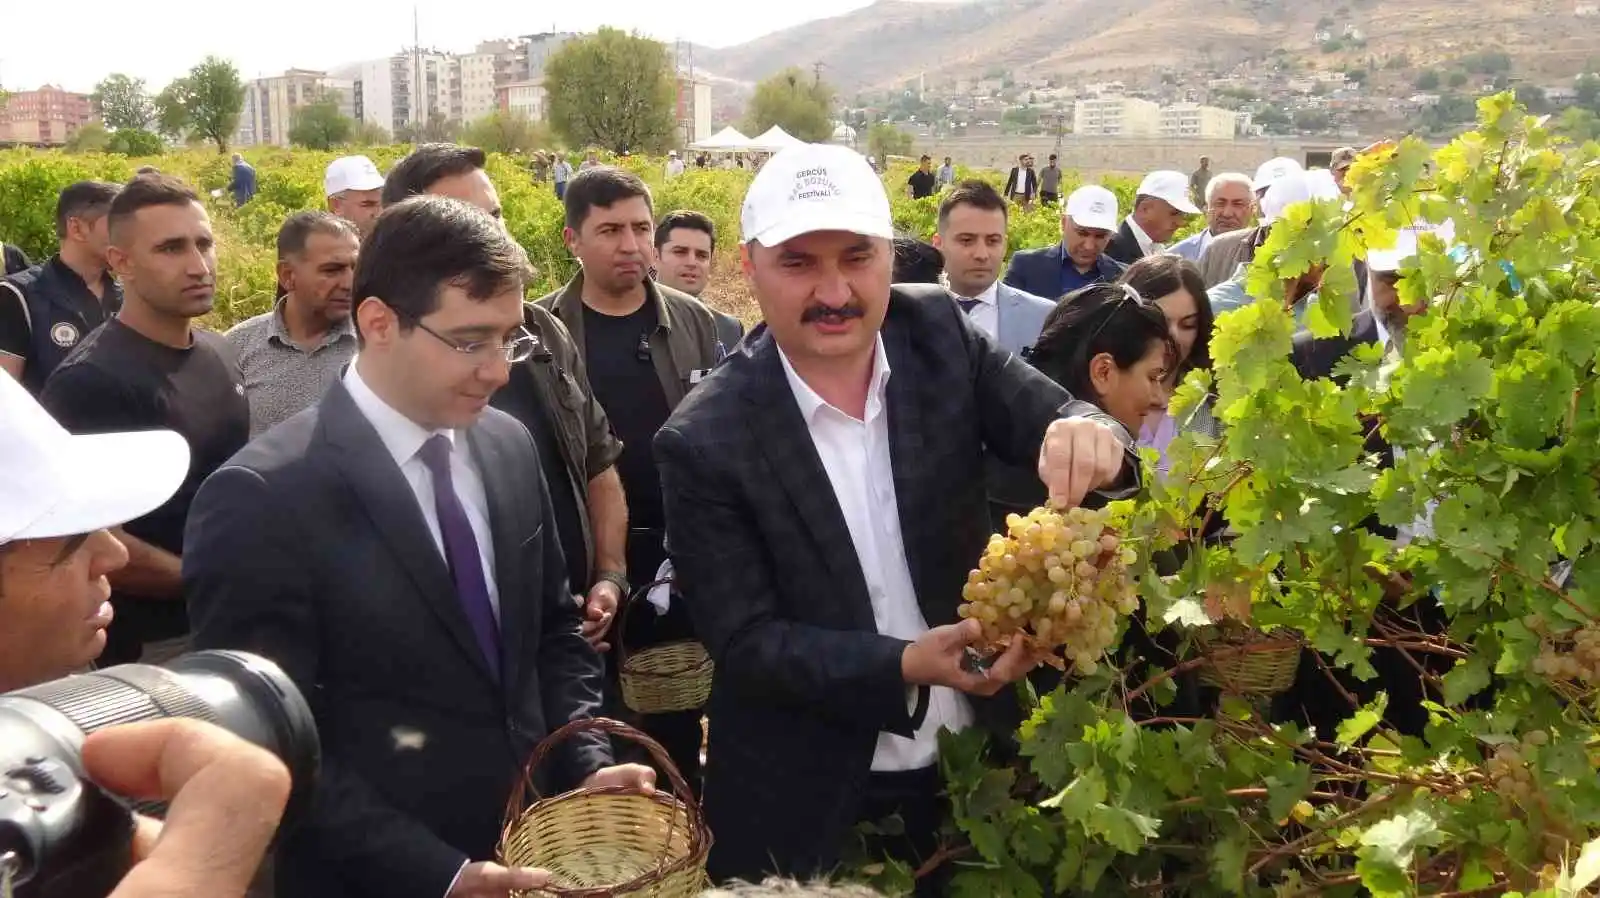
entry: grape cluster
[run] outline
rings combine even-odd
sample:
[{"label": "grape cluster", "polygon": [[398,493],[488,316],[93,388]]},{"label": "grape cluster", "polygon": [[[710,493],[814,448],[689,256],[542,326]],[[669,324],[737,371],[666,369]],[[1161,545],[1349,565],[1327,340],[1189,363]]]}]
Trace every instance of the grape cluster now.
[{"label": "grape cluster", "polygon": [[1075,508],[1062,512],[1039,507],[1025,517],[1014,513],[1007,517],[1007,535],[993,535],[977,567],[969,575],[959,613],[962,618],[975,618],[982,623],[986,647],[997,651],[1017,636],[1031,643],[1030,648],[1051,650],[1053,665],[1062,668],[1070,660],[1079,674],[1093,674],[1098,660],[1115,640],[1118,618],[1133,613],[1139,600],[1127,568],[1136,561],[1136,553],[1108,527],[1108,513]]},{"label": "grape cluster", "polygon": [[1497,746],[1484,765],[1493,791],[1515,803],[1522,803],[1532,797],[1536,786],[1528,764],[1528,757],[1548,741],[1548,734],[1541,730],[1534,730],[1525,735],[1520,745],[1507,743]]},{"label": "grape cluster", "polygon": [[1573,633],[1571,652],[1565,652],[1547,642],[1533,664],[1533,672],[1553,679],[1569,681],[1580,681],[1588,685],[1600,684],[1600,628],[1590,624]]}]

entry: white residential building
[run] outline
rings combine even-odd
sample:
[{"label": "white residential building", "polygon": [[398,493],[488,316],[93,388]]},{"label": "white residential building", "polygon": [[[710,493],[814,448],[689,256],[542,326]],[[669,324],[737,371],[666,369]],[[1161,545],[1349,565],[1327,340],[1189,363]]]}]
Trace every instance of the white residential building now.
[{"label": "white residential building", "polygon": [[542,79],[531,79],[502,85],[496,89],[498,108],[514,116],[534,121],[543,121],[547,115],[547,98]]},{"label": "white residential building", "polygon": [[1165,138],[1186,138],[1231,139],[1235,137],[1238,127],[1238,118],[1235,112],[1221,108],[1190,103],[1179,103],[1160,109],[1160,135]]},{"label": "white residential building", "polygon": [[685,146],[709,138],[712,134],[712,89],[709,82],[698,80],[689,75],[681,73],[677,76],[675,115],[678,145]]},{"label": "white residential building", "polygon": [[1076,102],[1074,113],[1074,133],[1083,136],[1112,136],[1123,137],[1156,136],[1161,129],[1161,106],[1151,101],[1130,97],[1104,97],[1093,99],[1081,99]]},{"label": "white residential building", "polygon": [[274,145],[289,146],[296,110],[328,96],[335,98],[342,113],[353,118],[355,113],[354,80],[331,76],[326,71],[291,69],[281,75],[254,79],[245,84],[244,101],[234,142],[240,146]]}]

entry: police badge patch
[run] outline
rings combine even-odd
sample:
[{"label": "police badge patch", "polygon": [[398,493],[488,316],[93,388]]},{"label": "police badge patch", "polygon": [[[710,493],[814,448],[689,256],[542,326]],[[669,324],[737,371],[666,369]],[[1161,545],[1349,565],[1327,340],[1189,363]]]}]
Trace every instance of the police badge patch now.
[{"label": "police badge patch", "polygon": [[58,347],[67,348],[74,346],[79,340],[81,335],[77,327],[70,322],[61,322],[52,327],[50,334],[52,340]]}]

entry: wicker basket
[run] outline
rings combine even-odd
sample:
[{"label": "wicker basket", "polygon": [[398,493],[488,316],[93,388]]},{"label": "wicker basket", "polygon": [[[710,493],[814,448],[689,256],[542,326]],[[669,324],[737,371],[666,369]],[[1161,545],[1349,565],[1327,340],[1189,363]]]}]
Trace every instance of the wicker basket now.
[{"label": "wicker basket", "polygon": [[1227,694],[1245,696],[1275,696],[1287,690],[1295,680],[1301,658],[1301,641],[1297,636],[1283,631],[1268,633],[1253,629],[1231,628],[1203,633],[1198,640],[1208,662],[1199,668],[1200,681]]},{"label": "wicker basket", "polygon": [[[552,883],[538,890],[514,892],[514,898],[555,895],[567,898],[609,898],[627,896],[659,898],[694,898],[710,886],[705,871],[712,838],[691,790],[660,744],[624,723],[604,718],[573,721],[546,737],[537,747],[509,801],[497,856],[501,864],[542,869],[552,873]],[[622,737],[643,745],[670,781],[671,792],[659,789],[649,796],[616,787],[582,788],[523,806],[535,793],[532,774],[556,745],[575,734],[594,731]]]},{"label": "wicker basket", "polygon": [[656,714],[694,710],[704,707],[711,693],[713,664],[703,644],[693,639],[679,640],[645,648],[631,655],[625,647],[626,621],[630,607],[645,600],[648,591],[654,587],[672,583],[671,578],[651,582],[638,590],[625,602],[617,623],[616,636],[620,686],[623,700],[627,707],[640,714]]}]

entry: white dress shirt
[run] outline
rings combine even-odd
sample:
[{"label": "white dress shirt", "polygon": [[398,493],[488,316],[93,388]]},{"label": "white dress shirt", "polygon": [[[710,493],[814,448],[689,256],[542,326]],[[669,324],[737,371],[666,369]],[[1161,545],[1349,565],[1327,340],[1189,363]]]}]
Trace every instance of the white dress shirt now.
[{"label": "white dress shirt", "polygon": [[[890,369],[881,336],[877,340],[864,421],[856,419],[823,400],[798,375],[780,348],[783,369],[847,524],[868,591],[878,634],[913,641],[930,629],[920,607],[905,552],[891,464],[886,399]],[[956,732],[970,726],[974,718],[966,697],[947,687],[931,687],[925,720],[912,739],[880,732],[871,767],[872,771],[901,771],[927,768],[938,761],[937,733],[945,726]],[[908,689],[908,705],[914,703],[916,690]]]},{"label": "white dress shirt", "polygon": [[491,605],[498,620],[500,612],[495,573],[495,558],[484,482],[467,447],[464,435],[455,430],[430,431],[423,428],[385,402],[363,381],[358,371],[359,359],[348,367],[342,381],[358,409],[373,427],[409,485],[441,557],[447,557],[434,498],[432,475],[419,454],[424,442],[441,432],[452,444],[450,460],[452,481],[468,517],[478,548]]},{"label": "white dress shirt", "polygon": [[1125,220],[1141,249],[1143,255],[1154,255],[1164,252],[1165,248],[1163,244],[1157,243],[1146,233],[1130,214]]},{"label": "white dress shirt", "polygon": [[972,323],[993,339],[998,339],[999,324],[998,297],[998,279],[976,297],[961,297],[978,301],[967,314]]}]

